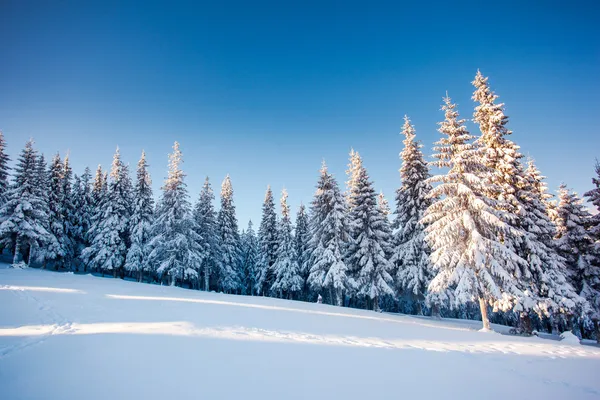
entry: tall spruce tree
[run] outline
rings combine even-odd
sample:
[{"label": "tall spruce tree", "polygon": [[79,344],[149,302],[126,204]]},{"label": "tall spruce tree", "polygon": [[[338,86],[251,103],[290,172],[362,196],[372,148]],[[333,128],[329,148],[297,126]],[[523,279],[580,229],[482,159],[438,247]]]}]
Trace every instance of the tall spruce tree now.
[{"label": "tall spruce tree", "polygon": [[275,206],[272,191],[270,186],[268,186],[262,208],[262,215],[258,233],[259,251],[258,255],[259,259],[257,267],[257,295],[269,295],[271,287],[274,281],[274,276],[273,265],[277,256],[278,241],[277,228],[277,216],[275,210]]},{"label": "tall spruce tree", "polygon": [[[591,237],[594,242],[594,245],[591,251],[590,263],[595,267],[600,267],[600,163],[596,159],[595,169],[596,177],[592,178],[593,189],[585,193],[584,195],[591,204],[596,208],[596,212],[591,218],[589,222],[589,232]],[[590,291],[586,292],[587,299],[594,310],[592,318],[595,324],[597,341],[600,343],[600,285],[598,281],[596,284],[592,286]]]},{"label": "tall spruce tree", "polygon": [[81,176],[75,176],[73,188],[73,194],[74,216],[73,224],[74,234],[74,251],[76,260],[81,263],[81,254],[84,248],[89,246],[88,234],[92,223],[93,204],[92,200],[91,181],[91,171],[87,166]]},{"label": "tall spruce tree", "polygon": [[[192,212],[186,185],[184,181],[185,175],[181,168],[183,160],[178,141],[173,144],[173,151],[169,156],[169,168],[168,175],[162,187],[162,195],[156,209],[155,218],[151,230],[152,238],[149,243],[151,250],[148,256],[149,264],[155,264],[158,277],[161,282],[166,280],[169,284],[182,286],[186,283],[196,286],[205,251],[199,246],[200,239]],[[146,203],[144,209],[149,209]],[[147,183],[143,183],[143,187],[146,187]]]},{"label": "tall spruce tree", "polygon": [[425,240],[424,226],[421,221],[425,211],[431,204],[430,192],[432,188],[428,180],[430,176],[429,169],[421,151],[422,145],[416,141],[415,130],[407,116],[405,116],[402,134],[405,138],[403,142],[404,148],[400,155],[402,162],[400,173],[402,185],[396,192],[396,205],[394,225],[395,230],[394,239],[394,251],[391,260],[394,265],[395,277],[399,294],[409,297],[415,305],[417,314],[422,314],[422,303],[425,298],[427,287],[432,278],[433,271],[429,256],[430,251]]},{"label": "tall spruce tree", "polygon": [[280,298],[291,298],[296,294],[300,292],[302,288],[302,279],[300,275],[300,270],[294,245],[293,230],[290,214],[290,209],[287,200],[288,195],[287,191],[283,188],[281,200],[281,217],[278,230],[279,237],[277,255],[273,267],[275,279],[271,289],[273,293],[278,294]]},{"label": "tall spruce tree", "polygon": [[219,275],[220,283],[220,288],[227,293],[234,293],[241,287],[240,274],[240,263],[241,259],[240,248],[240,240],[238,228],[238,224],[233,199],[233,188],[228,174],[221,185],[221,207],[219,211],[217,220],[219,232],[220,246],[221,255],[220,262],[220,271]]},{"label": "tall spruce tree", "polygon": [[68,250],[68,235],[65,229],[66,225],[64,221],[63,203],[63,188],[64,166],[59,154],[57,153],[53,158],[50,165],[48,175],[49,182],[47,199],[49,212],[49,226],[50,232],[56,240],[51,241],[45,250],[45,259],[53,262],[55,269],[66,266],[66,258]]},{"label": "tall spruce tree", "polygon": [[48,217],[43,199],[40,195],[36,185],[39,180],[37,160],[37,154],[33,146],[33,140],[28,140],[15,165],[13,182],[7,194],[7,201],[0,207],[0,241],[3,247],[13,248],[13,266],[29,266],[29,261],[37,257],[31,252],[42,247],[49,241],[50,234],[45,227],[48,226]]},{"label": "tall spruce tree", "polygon": [[356,152],[359,161],[355,179],[355,185],[349,200],[354,206],[348,216],[350,237],[346,258],[357,284],[357,296],[365,298],[372,306],[373,310],[379,310],[379,300],[384,295],[395,295],[392,288],[393,280],[390,274],[392,266],[388,259],[391,242],[391,236],[387,219],[377,206],[377,196],[360,157]]},{"label": "tall spruce tree", "polygon": [[433,202],[426,211],[422,221],[426,226],[426,239],[432,250],[431,260],[437,271],[429,286],[428,302],[433,305],[447,300],[451,306],[458,306],[478,299],[484,328],[490,330],[490,325],[487,310],[487,304],[493,304],[501,309],[509,309],[512,299],[521,295],[514,274],[514,264],[523,261],[518,255],[498,239],[503,235],[514,235],[514,228],[504,222],[504,215],[496,207],[496,201],[486,195],[490,183],[485,179],[491,171],[481,162],[482,149],[470,143],[473,138],[469,133],[450,99],[446,97],[442,109],[445,113],[445,121],[440,124],[439,132],[444,136],[436,145],[437,166],[450,168],[446,174],[432,177],[429,182],[438,182],[429,195]]},{"label": "tall spruce tree", "polygon": [[302,280],[301,298],[307,301],[309,297],[307,281],[310,269],[310,234],[308,217],[307,215],[305,206],[301,203],[296,216],[296,226],[294,238],[294,246],[298,263],[300,276]]},{"label": "tall spruce tree", "polygon": [[101,202],[97,223],[93,230],[94,236],[89,247],[83,250],[83,259],[95,269],[105,272],[112,272],[114,277],[123,276],[129,238],[130,198],[129,188],[131,184],[120,155],[118,147],[113,159],[108,187],[105,200]]},{"label": "tall spruce tree", "polygon": [[76,228],[74,225],[76,217],[75,207],[73,201],[72,184],[73,186],[73,172],[70,165],[69,156],[67,155],[64,160],[63,165],[61,192],[61,204],[62,218],[66,240],[65,245],[64,268],[72,268],[75,255]]},{"label": "tall spruce tree", "polygon": [[241,264],[241,282],[242,280],[241,289],[243,295],[253,295],[256,285],[256,268],[258,257],[258,244],[256,234],[254,230],[252,221],[250,219],[247,229],[241,234],[241,255],[242,259]]},{"label": "tall spruce tree", "polygon": [[206,177],[204,184],[200,193],[199,199],[194,209],[194,217],[198,231],[200,248],[205,249],[205,256],[202,262],[202,275],[204,278],[204,290],[209,291],[210,289],[211,276],[219,272],[220,258],[220,241],[217,222],[217,215],[213,204],[215,197],[208,177]]},{"label": "tall spruce tree", "polygon": [[343,305],[344,293],[354,288],[354,281],[348,276],[348,268],[343,259],[343,252],[348,240],[348,225],[346,214],[346,203],[335,178],[328,171],[325,162],[323,162],[317,187],[312,203],[309,223],[310,231],[310,269],[307,282],[311,289],[318,294],[325,289],[331,304]]},{"label": "tall spruce tree", "polygon": [[137,165],[137,174],[134,195],[134,202],[133,211],[130,222],[130,234],[131,246],[128,251],[126,258],[125,269],[136,276],[139,282],[143,282],[145,273],[147,274],[151,272],[151,265],[149,262],[151,231],[153,222],[154,206],[154,202],[152,190],[152,183],[148,169],[148,165],[144,150]]}]

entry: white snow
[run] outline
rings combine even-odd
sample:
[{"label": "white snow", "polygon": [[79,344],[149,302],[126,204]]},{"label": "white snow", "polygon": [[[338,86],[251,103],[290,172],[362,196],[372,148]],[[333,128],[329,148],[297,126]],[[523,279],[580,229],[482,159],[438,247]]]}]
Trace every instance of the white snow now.
[{"label": "white snow", "polygon": [[[600,397],[600,348],[533,337],[529,338],[479,332],[481,322],[461,320],[438,320],[259,297],[235,296],[81,275],[65,274],[31,269],[0,269],[0,399],[200,399],[304,399],[427,398],[496,399],[531,397],[550,399],[568,398],[591,399]],[[495,332],[506,333],[509,328],[493,325]]]},{"label": "white snow", "polygon": [[580,345],[580,339],[570,331],[567,331],[560,334],[560,341],[563,343],[570,345],[576,346]]}]

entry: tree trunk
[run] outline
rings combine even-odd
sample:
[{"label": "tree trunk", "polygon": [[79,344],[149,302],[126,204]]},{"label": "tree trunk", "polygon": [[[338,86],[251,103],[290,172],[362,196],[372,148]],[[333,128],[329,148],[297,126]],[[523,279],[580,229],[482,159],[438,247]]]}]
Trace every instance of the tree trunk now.
[{"label": "tree trunk", "polygon": [[210,278],[209,272],[206,270],[205,269],[204,280],[204,290],[208,292],[210,288],[209,286]]},{"label": "tree trunk", "polygon": [[337,291],[336,289],[336,302],[338,306],[343,306],[342,291],[338,289]]},{"label": "tree trunk", "polygon": [[333,293],[333,290],[330,286],[329,291],[330,304],[334,304],[335,300]]},{"label": "tree trunk", "polygon": [[18,264],[21,260],[21,256],[20,252],[21,252],[20,238],[18,237],[17,237],[15,246],[13,260],[13,264]]},{"label": "tree trunk", "polygon": [[436,303],[437,304],[433,304],[431,310],[431,314],[432,318],[437,319],[441,319],[440,310],[440,308],[438,304]]},{"label": "tree trunk", "polygon": [[600,344],[600,319],[596,319],[594,322],[595,327],[596,339],[598,344]]},{"label": "tree trunk", "polygon": [[487,330],[491,330],[491,328],[488,316],[487,305],[485,301],[481,296],[479,300],[480,309],[482,318],[483,325],[483,329]]},{"label": "tree trunk", "polygon": [[519,323],[521,332],[528,335],[531,335],[533,331],[531,318],[528,312],[522,312],[520,315],[520,319]]},{"label": "tree trunk", "polygon": [[139,274],[138,282],[142,283],[143,281],[143,269],[140,269]]},{"label": "tree trunk", "polygon": [[377,296],[376,295],[373,299],[373,310],[377,312],[381,311],[380,310],[379,305],[379,297]]},{"label": "tree trunk", "polygon": [[423,314],[422,306],[420,301],[418,299],[416,302],[416,314],[422,316]]}]

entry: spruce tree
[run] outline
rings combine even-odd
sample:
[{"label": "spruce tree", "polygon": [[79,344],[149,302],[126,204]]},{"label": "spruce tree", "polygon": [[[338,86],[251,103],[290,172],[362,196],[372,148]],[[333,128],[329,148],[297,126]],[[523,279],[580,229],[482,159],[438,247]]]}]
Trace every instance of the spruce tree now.
[{"label": "spruce tree", "polygon": [[290,214],[290,210],[287,202],[288,192],[283,188],[281,200],[281,217],[278,230],[278,246],[277,255],[273,267],[275,279],[270,291],[276,294],[281,298],[291,298],[297,293],[301,291],[303,282],[300,274],[300,270],[294,245],[293,230]]},{"label": "spruce tree", "polygon": [[[149,243],[151,249],[147,262],[156,266],[156,272],[160,281],[166,281],[171,285],[183,286],[186,282],[192,285],[197,283],[198,275],[205,252],[199,245],[200,238],[197,232],[197,227],[193,218],[186,185],[184,181],[185,175],[181,168],[182,156],[178,141],[173,144],[173,152],[169,156],[169,168],[168,175],[162,187],[162,195],[156,209],[155,218],[151,230],[152,238]],[[146,203],[145,210],[149,209]],[[146,188],[146,182],[142,185]]]},{"label": "spruce tree", "polygon": [[67,268],[71,268],[74,260],[75,253],[76,228],[74,225],[76,217],[75,207],[73,201],[72,185],[73,175],[72,169],[70,165],[69,156],[67,155],[64,160],[63,165],[61,188],[60,189],[61,193],[60,197],[61,203],[62,218],[65,236],[65,244],[64,267]]},{"label": "spruce tree", "polygon": [[421,151],[422,145],[416,141],[415,129],[406,115],[402,132],[404,136],[404,148],[400,155],[402,162],[400,173],[402,185],[396,192],[396,205],[394,226],[396,230],[394,236],[394,251],[391,260],[394,265],[398,292],[409,298],[416,306],[416,313],[422,314],[422,303],[425,298],[426,292],[433,273],[429,257],[429,249],[424,239],[425,235],[424,226],[421,221],[425,211],[432,203],[429,194],[431,190],[429,169]]},{"label": "spruce tree", "polygon": [[220,243],[220,270],[219,274],[220,284],[220,288],[227,293],[234,293],[241,287],[240,276],[240,262],[241,258],[240,249],[240,240],[237,219],[235,212],[235,206],[233,200],[233,190],[229,175],[227,175],[222,184],[221,189],[221,207],[219,211],[217,220]]},{"label": "spruce tree", "polygon": [[445,121],[440,124],[439,132],[444,135],[435,147],[437,162],[433,165],[450,168],[446,174],[432,177],[429,182],[438,182],[429,195],[433,202],[427,209],[422,221],[426,226],[426,240],[432,250],[431,260],[437,271],[428,288],[428,302],[434,305],[446,300],[455,307],[478,299],[484,328],[490,330],[487,305],[492,304],[503,310],[510,309],[512,299],[521,295],[514,277],[514,265],[523,261],[518,255],[498,239],[503,235],[514,235],[514,228],[504,222],[504,215],[496,207],[496,201],[486,195],[489,189],[486,178],[490,171],[482,162],[482,149],[470,143],[473,138],[469,133],[450,99],[446,97],[442,109],[445,113]]},{"label": "spruce tree", "polygon": [[580,198],[563,184],[559,190],[559,202],[557,210],[558,217],[556,237],[559,251],[566,260],[568,272],[568,277],[575,290],[593,306],[597,308],[600,297],[600,267],[594,263],[594,242],[587,228],[591,219],[590,215]]},{"label": "spruce tree", "polygon": [[130,234],[131,246],[128,251],[126,258],[125,269],[136,276],[139,282],[143,282],[145,273],[151,272],[151,266],[149,263],[151,232],[153,222],[154,204],[151,179],[148,170],[148,165],[145,152],[143,152],[137,166],[137,175],[134,196],[134,202],[133,211],[130,222]]},{"label": "spruce tree", "polygon": [[256,234],[254,230],[252,221],[250,219],[247,229],[241,234],[241,250],[242,256],[241,267],[242,275],[241,279],[242,281],[241,290],[243,295],[253,295],[256,285],[256,268],[258,257],[258,244]]},{"label": "spruce tree", "polygon": [[271,187],[268,185],[262,208],[262,217],[258,233],[259,249],[259,261],[257,267],[257,295],[269,295],[269,291],[273,283],[274,279],[273,265],[277,256],[278,239],[277,232],[277,217]]},{"label": "spruce tree", "polygon": [[214,209],[213,203],[215,199],[211,185],[207,176],[200,194],[199,199],[194,210],[194,217],[196,224],[199,237],[199,244],[201,248],[205,249],[205,255],[202,262],[202,274],[204,278],[204,290],[209,292],[210,286],[211,276],[219,272],[220,258],[220,242],[217,222],[216,218],[217,214]]},{"label": "spruce tree", "polygon": [[65,232],[65,227],[63,207],[63,180],[64,166],[59,154],[57,153],[53,158],[50,165],[48,175],[49,182],[47,199],[49,212],[49,227],[51,235],[57,240],[49,242],[45,250],[45,259],[53,262],[55,269],[66,266],[65,261],[68,249],[68,241],[67,232]]},{"label": "spruce tree", "polygon": [[95,269],[105,272],[112,272],[114,277],[123,277],[123,269],[127,253],[127,246],[129,238],[130,198],[129,189],[131,185],[129,177],[126,173],[126,169],[121,159],[118,147],[111,167],[110,180],[104,202],[100,202],[101,209],[98,210],[97,223],[93,230],[94,237],[92,238],[90,246],[83,251],[84,260]]},{"label": "spruce tree", "polygon": [[327,291],[330,303],[342,306],[344,293],[354,288],[354,282],[348,275],[348,268],[343,259],[343,252],[348,240],[348,228],[345,199],[340,191],[337,181],[328,171],[325,162],[323,162],[317,187],[312,203],[309,223],[310,233],[310,269],[307,283],[318,296],[322,290]]},{"label": "spruce tree", "polygon": [[10,188],[9,175],[10,168],[9,165],[10,159],[6,152],[6,144],[4,136],[0,130],[0,208],[7,200],[7,194]]},{"label": "spruce tree", "polygon": [[384,295],[395,295],[392,288],[393,280],[390,274],[392,266],[388,259],[391,242],[391,238],[387,219],[377,206],[377,196],[360,157],[356,152],[358,159],[354,188],[350,195],[349,202],[354,205],[348,216],[350,237],[346,258],[348,264],[353,273],[353,277],[357,285],[357,296],[362,297],[372,304],[373,310],[379,310],[379,300]]},{"label": "spruce tree", "polygon": [[13,182],[7,194],[7,201],[0,207],[0,242],[4,248],[8,247],[13,250],[13,266],[28,266],[29,261],[38,257],[31,252],[42,247],[49,241],[50,234],[45,227],[48,226],[48,217],[43,198],[40,197],[38,188],[35,186],[39,181],[37,154],[33,147],[33,140],[28,140],[15,165]]},{"label": "spruce tree", "polygon": [[[595,214],[589,219],[589,233],[594,243],[594,245],[591,251],[590,263],[595,267],[600,267],[600,163],[596,159],[595,170],[596,176],[592,180],[594,188],[584,194],[587,199],[596,209]],[[587,298],[594,310],[592,318],[594,320],[596,327],[596,337],[599,344],[600,342],[600,284],[597,283],[596,285],[592,285],[591,290],[586,292]]]},{"label": "spruce tree", "polygon": [[307,281],[310,269],[310,234],[308,217],[307,215],[305,206],[301,203],[296,216],[296,226],[294,238],[294,245],[301,278],[302,280],[302,289],[301,294],[303,300],[308,300],[309,295]]},{"label": "spruce tree", "polygon": [[77,260],[81,263],[81,253],[89,244],[89,232],[92,222],[93,204],[91,186],[91,170],[86,166],[83,175],[74,177],[73,194],[74,218],[73,222],[74,236],[74,253]]}]

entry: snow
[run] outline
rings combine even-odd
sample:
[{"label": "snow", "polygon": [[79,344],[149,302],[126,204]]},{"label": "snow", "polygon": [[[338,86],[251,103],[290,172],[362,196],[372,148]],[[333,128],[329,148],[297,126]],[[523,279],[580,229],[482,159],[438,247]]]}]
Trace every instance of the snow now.
[{"label": "snow", "polygon": [[14,270],[0,267],[0,386],[3,399],[119,399],[132,398],[157,399],[237,398],[254,399],[334,399],[393,398],[457,398],[465,399],[485,397],[491,399],[522,398],[527,392],[546,399],[574,398],[586,399],[599,398],[600,388],[597,372],[600,362],[600,348],[535,337],[507,336],[508,327],[492,325],[497,334],[480,333],[481,322],[462,320],[437,320],[269,298],[227,295],[85,275],[59,273],[34,269]]},{"label": "snow", "polygon": [[566,344],[576,346],[580,345],[580,339],[570,331],[567,331],[560,334],[560,341]]}]

